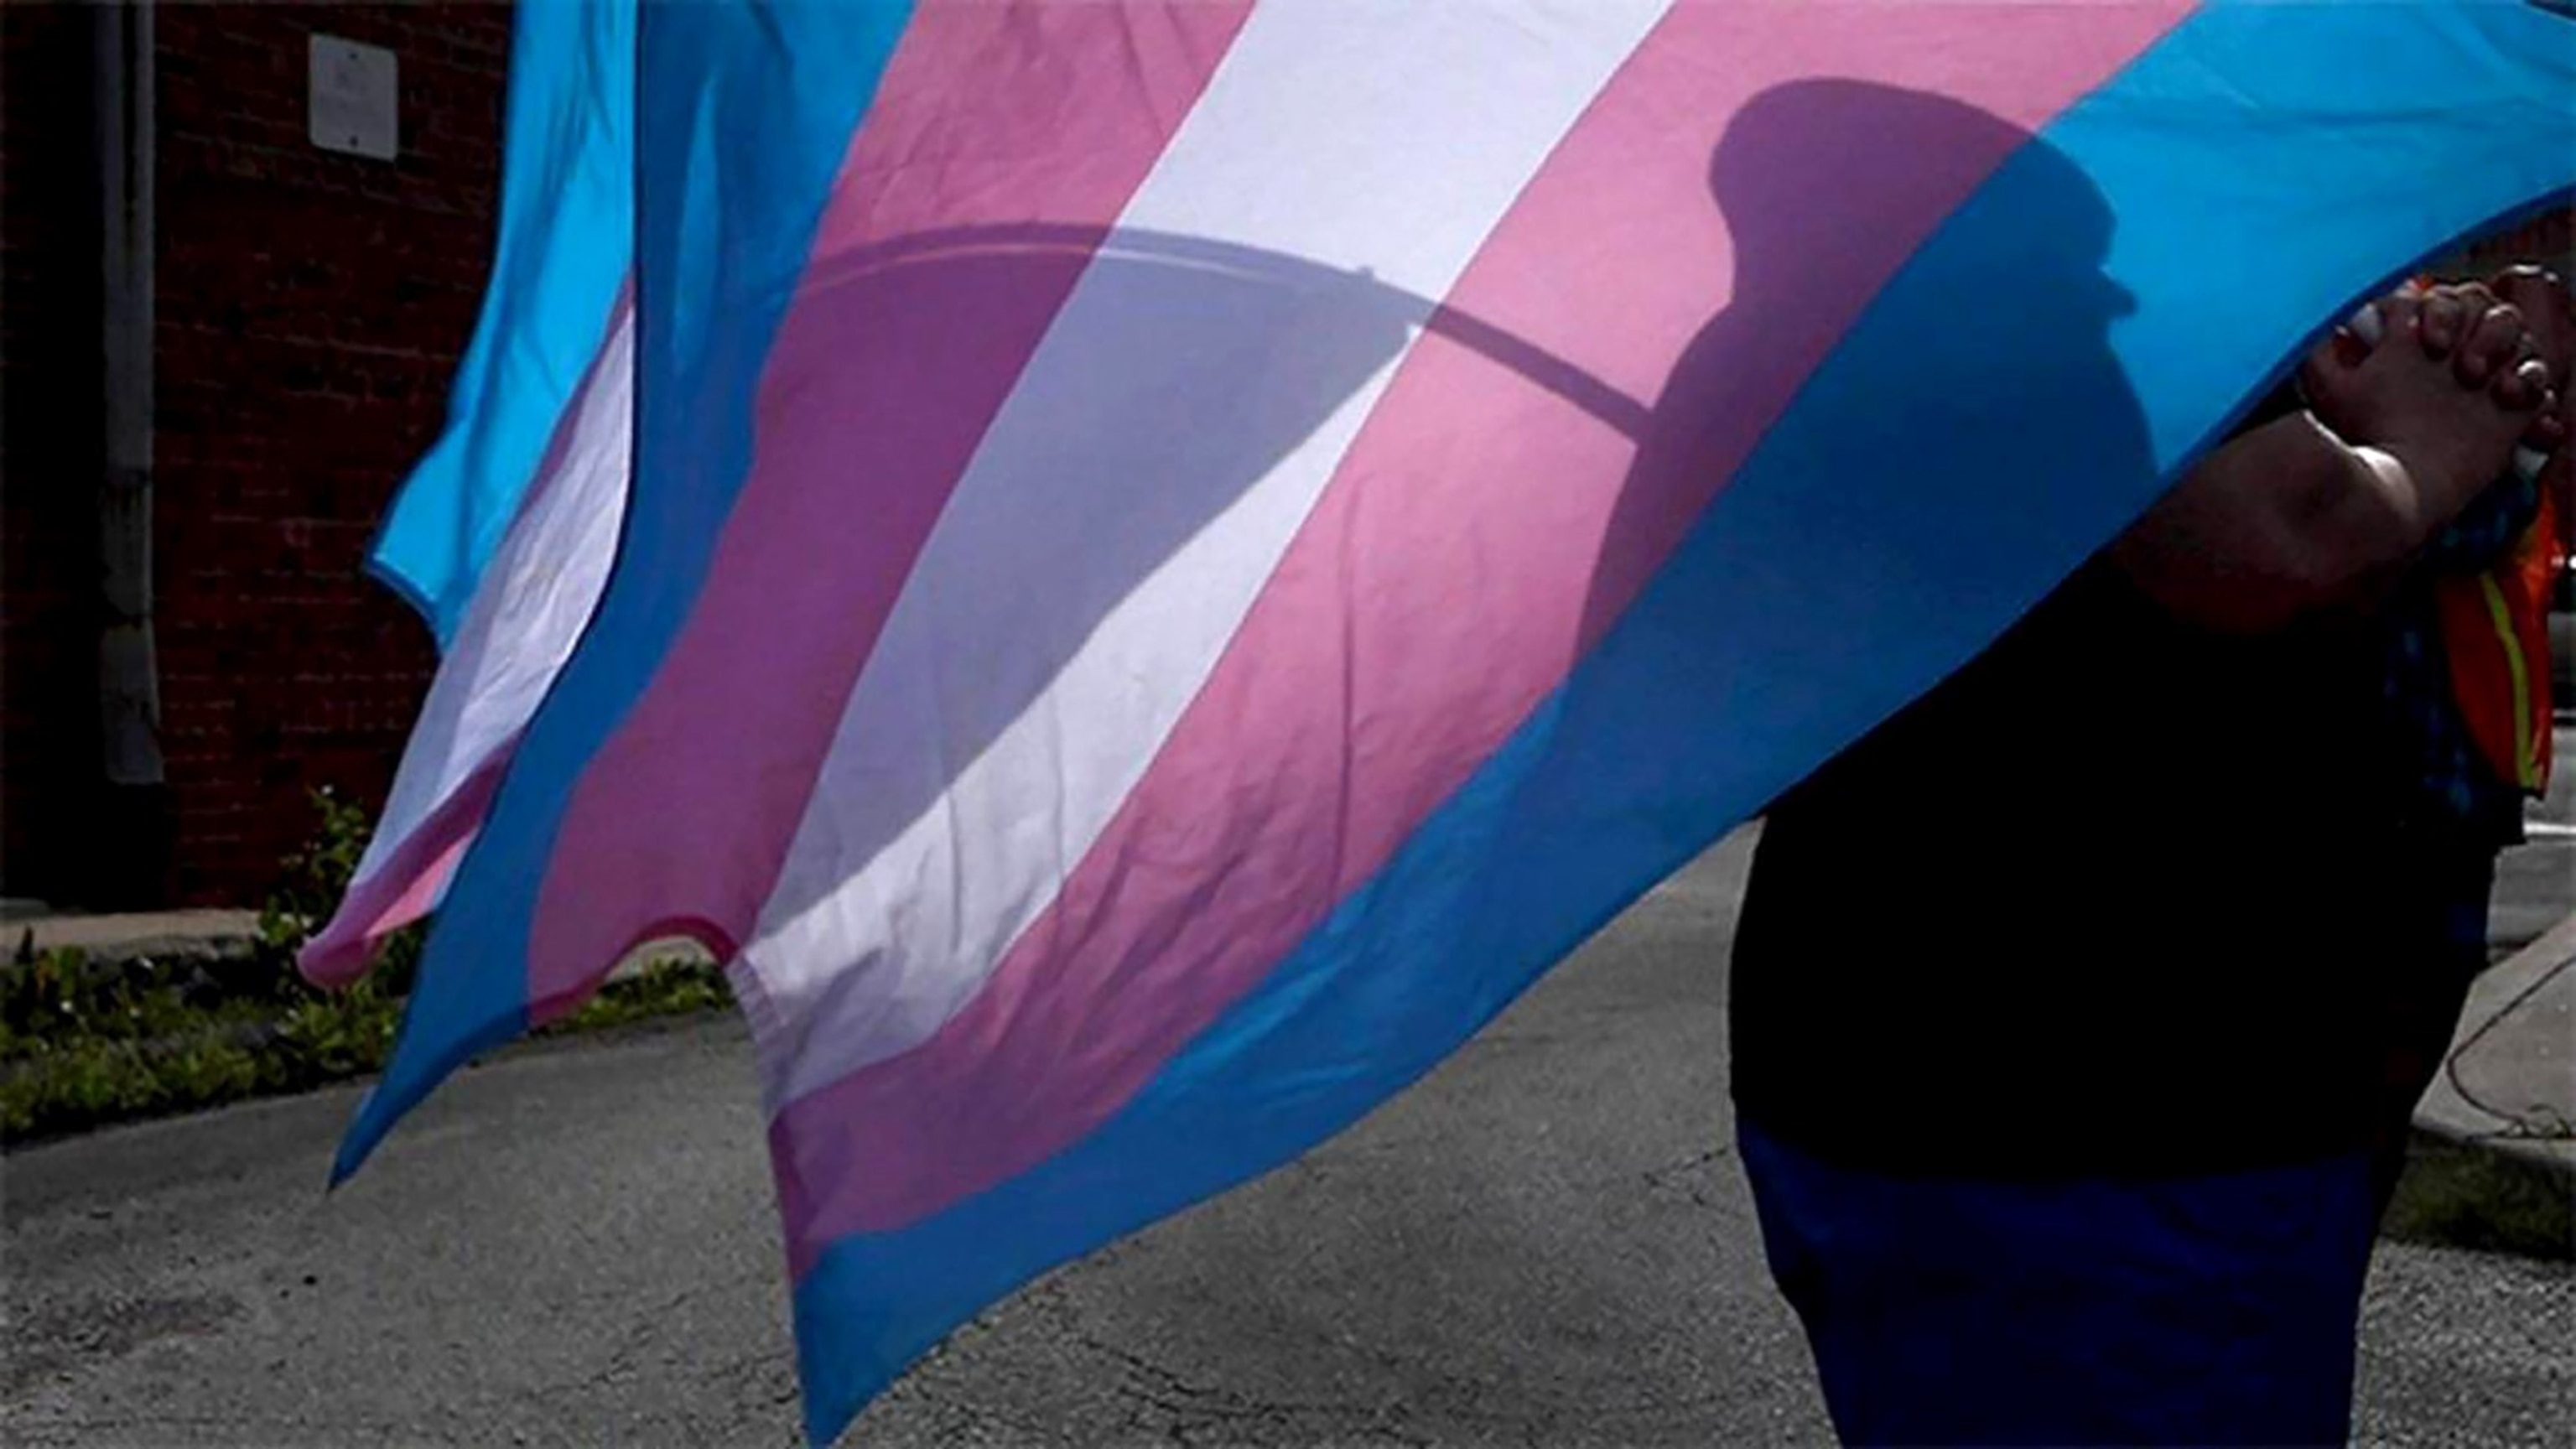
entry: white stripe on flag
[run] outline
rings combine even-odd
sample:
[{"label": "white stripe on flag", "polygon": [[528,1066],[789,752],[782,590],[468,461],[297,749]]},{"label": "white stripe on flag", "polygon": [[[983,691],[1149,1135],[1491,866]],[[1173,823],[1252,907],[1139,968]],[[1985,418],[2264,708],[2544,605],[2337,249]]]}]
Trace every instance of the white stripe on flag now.
[{"label": "white stripe on flag", "polygon": [[632,307],[621,298],[591,375],[573,400],[568,432],[547,458],[553,470],[531,488],[528,502],[487,566],[456,637],[442,661],[394,781],[384,815],[354,878],[363,883],[482,766],[513,747],[591,617],[612,564],[630,478],[633,342]]},{"label": "white stripe on flag", "polygon": [[[1443,297],[1528,180],[1666,8],[1662,0],[1378,6],[1270,3],[1259,6],[1152,174],[1057,319],[949,501],[856,686],[743,966],[794,1046],[764,1054],[771,1108],[919,1043],[970,1001],[1010,942],[1048,907],[1195,695],[1415,338],[1431,300]],[[1197,261],[1158,260],[1146,232],[1192,238]]]}]

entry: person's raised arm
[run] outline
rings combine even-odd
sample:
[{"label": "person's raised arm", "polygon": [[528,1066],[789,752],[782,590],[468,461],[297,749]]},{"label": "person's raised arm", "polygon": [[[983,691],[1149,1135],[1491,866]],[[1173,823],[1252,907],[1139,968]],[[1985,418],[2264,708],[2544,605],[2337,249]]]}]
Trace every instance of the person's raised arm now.
[{"label": "person's raised arm", "polygon": [[[2316,406],[2249,431],[2216,450],[2112,546],[2111,559],[2151,600],[2186,622],[2228,633],[2278,630],[2306,615],[2364,605],[2413,554],[2509,465],[2515,445],[2548,397],[2547,363],[2525,355],[2522,316],[2483,288],[2449,289],[2434,299],[2403,294],[2380,303],[2386,338],[2357,359],[2322,346],[2303,376]],[[2453,326],[2455,347],[2423,334],[2429,311],[2432,324]]]}]

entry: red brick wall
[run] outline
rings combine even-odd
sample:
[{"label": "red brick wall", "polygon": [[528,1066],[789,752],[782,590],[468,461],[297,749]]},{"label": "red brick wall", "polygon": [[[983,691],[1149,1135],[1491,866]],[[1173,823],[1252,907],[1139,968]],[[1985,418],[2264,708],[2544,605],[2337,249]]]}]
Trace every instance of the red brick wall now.
[{"label": "red brick wall", "polygon": [[[3,891],[61,901],[253,902],[313,823],[306,792],[325,783],[373,801],[382,792],[435,659],[426,631],[393,596],[360,575],[361,560],[389,494],[441,425],[447,383],[474,318],[492,241],[510,10],[500,3],[401,5],[186,4],[158,7],[155,556],[170,859],[157,861],[145,840],[102,839],[95,693],[98,266],[94,187],[85,173],[89,53],[83,5],[7,4],[0,79],[0,202],[7,220],[0,312],[0,387],[7,395],[5,556],[0,556],[0,745],[6,780]],[[316,30],[393,49],[399,64],[401,156],[389,164],[320,151],[306,140],[307,37]]]},{"label": "red brick wall", "polygon": [[[368,7],[250,4],[165,6],[160,10],[157,565],[165,745],[177,842],[172,893],[183,900],[251,900],[312,823],[306,792],[325,783],[374,801],[383,790],[435,661],[429,635],[410,610],[360,571],[387,497],[442,424],[447,386],[476,314],[494,230],[510,10],[499,3]],[[395,51],[400,76],[400,157],[385,163],[317,150],[306,140],[307,37],[316,30]]]}]

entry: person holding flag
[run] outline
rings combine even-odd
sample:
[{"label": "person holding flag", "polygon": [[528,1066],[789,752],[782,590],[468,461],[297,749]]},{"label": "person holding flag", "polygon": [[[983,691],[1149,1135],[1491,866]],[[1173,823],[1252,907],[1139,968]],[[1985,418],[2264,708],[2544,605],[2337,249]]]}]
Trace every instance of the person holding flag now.
[{"label": "person holding flag", "polygon": [[[2533,777],[2528,694],[2544,671],[2471,668],[2447,598],[2458,588],[2507,601],[2477,618],[2490,649],[2529,637],[2497,574],[2556,554],[2538,469],[2514,470],[2517,442],[2555,450],[2567,423],[2549,384],[2568,364],[2567,294],[2552,278],[2517,272],[2487,284],[2406,290],[2378,302],[2379,346],[2342,332],[2156,506],[1980,657],[1785,794],[1768,813],[1735,946],[1731,1011],[1739,1137],[1776,1280],[1805,1324],[1836,1429],[1850,1444],[2342,1444],[2348,1436],[2357,1315],[2372,1240],[2402,1155],[2404,1124],[2483,956],[2485,891]],[[1861,879],[1901,934],[1885,941],[1833,933]],[[1870,871],[1891,825],[1933,839],[1894,874]]]}]

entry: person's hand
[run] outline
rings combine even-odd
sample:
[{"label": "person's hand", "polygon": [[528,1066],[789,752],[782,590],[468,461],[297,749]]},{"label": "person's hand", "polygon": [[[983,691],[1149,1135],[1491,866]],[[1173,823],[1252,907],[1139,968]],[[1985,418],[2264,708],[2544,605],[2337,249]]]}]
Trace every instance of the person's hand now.
[{"label": "person's hand", "polygon": [[2549,366],[2528,340],[2522,312],[2481,283],[2400,292],[2374,304],[2379,335],[2364,349],[2332,340],[2311,355],[2301,376],[2314,416],[2350,444],[2381,450],[2403,463],[2444,518],[2508,466],[2516,442],[2551,401]]},{"label": "person's hand", "polygon": [[[2149,599],[2188,624],[2230,633],[2268,633],[2319,611],[2366,611],[2376,608],[2426,542],[2513,463],[2517,440],[2560,404],[2549,390],[2551,359],[2564,360],[2557,332],[2526,328],[2521,306],[2481,283],[2447,288],[2411,288],[2377,302],[2316,348],[2302,365],[2308,408],[2244,432],[2214,450],[2112,546],[2112,561]],[[2523,303],[2543,294],[2538,280],[2511,276],[2499,280]],[[2564,489],[2568,449],[2561,450],[2542,486]]]},{"label": "person's hand", "polygon": [[2460,384],[2472,388],[2494,387],[2500,402],[2511,408],[2536,407],[2554,377],[2565,377],[2566,358],[2563,346],[2554,354],[2539,349],[2544,336],[2534,330],[2534,302],[2542,313],[2554,311],[2560,298],[2547,297],[2538,269],[2513,269],[2488,282],[2442,284],[2416,294],[2420,303],[2416,333],[2428,357],[2452,359]]}]

